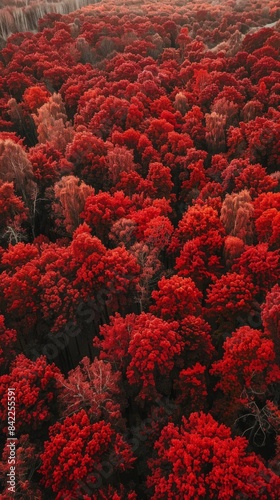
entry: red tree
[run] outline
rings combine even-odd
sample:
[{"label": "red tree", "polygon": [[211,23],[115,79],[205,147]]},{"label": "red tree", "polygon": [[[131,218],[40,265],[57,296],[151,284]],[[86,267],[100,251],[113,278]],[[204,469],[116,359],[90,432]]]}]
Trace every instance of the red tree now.
[{"label": "red tree", "polygon": [[274,208],[279,210],[280,212],[280,193],[275,193],[269,192],[267,193],[263,193],[258,196],[254,201],[253,206],[254,204],[254,218],[257,219],[267,210],[272,209]]},{"label": "red tree", "polygon": [[154,500],[167,498],[174,499],[184,495],[185,498],[197,498],[222,499],[229,500],[234,497],[238,498],[243,496],[277,500],[280,482],[278,477],[269,469],[264,466],[262,461],[253,453],[246,454],[247,440],[240,437],[232,438],[230,429],[223,425],[219,425],[212,416],[201,413],[193,413],[187,421],[184,417],[180,427],[170,423],[162,430],[160,438],[155,444],[156,458],[148,460],[151,473],[147,480],[147,485],[151,492],[151,498]]},{"label": "red tree", "polygon": [[139,280],[139,273],[140,269],[136,259],[132,254],[123,247],[118,247],[111,250],[108,250],[101,260],[104,269],[103,278],[103,282],[105,285],[108,292],[108,307],[111,315],[118,310],[121,312],[125,312],[127,307],[134,302],[133,301]]},{"label": "red tree", "polygon": [[200,362],[207,367],[209,366],[213,358],[215,352],[212,341],[211,334],[210,336],[211,329],[210,325],[200,316],[186,315],[180,322],[180,327],[179,331],[184,343],[184,348],[183,357],[185,366],[191,367],[198,362]]},{"label": "red tree", "polygon": [[196,205],[190,207],[185,213],[179,223],[178,228],[174,233],[173,241],[171,243],[171,248],[178,246],[178,242],[183,243],[200,236],[201,243],[205,243],[209,251],[213,248],[216,248],[222,244],[225,232],[216,210],[209,206],[202,206]]},{"label": "red tree", "polygon": [[278,181],[270,176],[266,174],[266,169],[260,165],[256,164],[254,165],[248,165],[235,179],[235,191],[239,192],[245,189],[248,191],[252,199],[256,197],[260,194],[271,191],[278,186]]},{"label": "red tree", "polygon": [[57,404],[58,388],[57,379],[60,372],[58,368],[53,364],[48,364],[45,357],[42,356],[35,361],[31,361],[22,354],[19,354],[12,363],[9,375],[3,375],[0,379],[0,401],[1,399],[0,407],[2,426],[6,430],[7,400],[9,387],[14,387],[16,394],[16,413],[17,417],[16,432],[18,435],[32,431],[38,436],[44,435],[47,426],[54,421],[57,413]]},{"label": "red tree", "polygon": [[167,247],[169,243],[174,230],[172,224],[168,218],[164,216],[158,216],[151,219],[146,228],[144,232],[144,241],[147,243],[149,247],[157,249],[159,251],[161,251]]},{"label": "red tree", "polygon": [[0,276],[0,300],[2,305],[7,311],[6,321],[9,327],[14,327],[23,333],[26,338],[30,336],[37,321],[40,308],[40,289],[39,284],[41,276],[39,264],[36,259],[32,259],[11,271],[4,271]]},{"label": "red tree", "polygon": [[155,304],[150,307],[150,312],[157,314],[165,320],[181,319],[188,314],[199,315],[201,312],[201,306],[202,294],[196,287],[192,279],[182,277],[175,275],[170,278],[163,277],[158,283],[158,291],[152,292],[152,297],[155,303]]},{"label": "red tree", "polygon": [[95,338],[94,345],[101,348],[100,358],[108,360],[120,368],[126,376],[129,384],[137,391],[137,400],[140,402],[145,400],[150,401],[161,393],[170,393],[170,388],[168,379],[177,359],[182,351],[183,347],[182,337],[177,333],[178,325],[177,321],[167,322],[158,318],[149,313],[143,313],[138,316],[134,314],[128,315],[122,319],[118,314],[111,319],[111,324],[100,328],[101,340]]},{"label": "red tree", "polygon": [[255,302],[254,298],[257,293],[256,289],[251,278],[247,276],[234,272],[230,272],[225,274],[219,279],[209,286],[206,302],[209,309],[208,313],[210,317],[215,318],[221,325],[225,326],[225,324],[230,325],[234,324],[237,317],[241,319],[247,314],[255,308],[258,308],[258,304]]},{"label": "red tree", "polygon": [[[137,397],[138,400],[152,400],[158,395],[157,386],[159,383],[158,377],[162,377],[167,380],[170,373],[173,368],[176,357],[181,353],[182,347],[182,343],[180,337],[176,331],[177,322],[168,323],[149,314],[142,313],[136,320],[135,328],[133,328],[131,338],[128,349],[128,354],[132,357],[127,369],[126,374],[129,384],[141,388]],[[169,392],[166,386],[165,391]]]},{"label": "red tree", "polygon": [[171,178],[171,173],[170,168],[164,166],[160,163],[150,163],[148,172],[147,179],[151,181],[156,191],[155,193],[157,198],[161,198],[165,197],[169,199],[173,186]]},{"label": "red tree", "polygon": [[32,113],[36,112],[38,108],[39,108],[49,100],[50,95],[48,91],[42,87],[37,85],[36,86],[32,86],[27,88],[24,93],[23,96],[23,101],[26,107],[30,113]]},{"label": "red tree", "polygon": [[62,415],[65,417],[76,413],[82,409],[86,410],[92,422],[95,421],[104,420],[111,423],[114,428],[119,428],[123,425],[121,412],[120,383],[120,372],[113,372],[112,365],[96,358],[91,364],[89,358],[85,357],[76,368],[69,372],[67,378],[62,376],[58,379],[58,384],[61,390],[59,400],[62,410]]},{"label": "red tree", "polygon": [[189,368],[181,370],[178,380],[176,382],[175,387],[177,395],[176,400],[176,404],[179,405],[181,412],[186,416],[190,415],[192,412],[205,410],[207,405],[207,391],[205,373],[206,367],[197,362],[195,365]]},{"label": "red tree", "polygon": [[72,141],[67,144],[65,155],[66,159],[74,165],[74,174],[83,178],[85,182],[97,188],[103,187],[107,177],[107,170],[105,167],[105,158],[107,154],[107,145],[99,138],[94,135],[86,129],[81,131],[77,131],[74,135]]},{"label": "red tree", "polygon": [[226,264],[226,266],[230,268],[236,259],[239,258],[243,251],[244,251],[245,245],[243,240],[237,237],[233,236],[228,236],[225,238],[224,245],[224,253]]},{"label": "red tree", "polygon": [[178,276],[190,277],[199,289],[205,289],[209,284],[212,281],[219,277],[222,271],[221,257],[222,243],[222,238],[217,238],[213,241],[207,241],[202,237],[198,237],[186,242],[183,247],[178,258],[176,260],[175,268],[178,272]]},{"label": "red tree", "polygon": [[84,210],[81,214],[81,218],[85,220],[88,224],[92,226],[97,237],[101,238],[105,243],[107,240],[109,231],[114,222],[119,219],[125,217],[129,214],[132,204],[131,200],[121,191],[118,191],[111,195],[105,192],[100,192],[97,194],[89,196],[86,201]]},{"label": "red tree", "polygon": [[266,293],[278,280],[280,268],[280,254],[279,250],[269,251],[268,244],[262,243],[255,246],[250,246],[245,248],[241,256],[236,261],[231,270],[250,277],[258,289],[262,293]]},{"label": "red tree", "polygon": [[111,425],[103,420],[92,423],[84,409],[54,425],[50,429],[50,439],[44,443],[44,451],[41,455],[42,465],[39,471],[43,477],[42,482],[47,488],[51,488],[57,500],[63,498],[69,498],[78,499],[90,490],[102,487],[102,480],[101,473],[105,462],[110,465],[111,474],[107,475],[106,483],[113,486],[118,485],[122,472],[131,469],[135,459],[132,454],[131,447],[125,441],[122,436],[113,429]]},{"label": "red tree", "polygon": [[216,389],[220,388],[225,394],[231,398],[240,399],[242,394],[243,389],[249,389],[259,398],[263,398],[268,386],[272,382],[279,381],[280,377],[280,371],[275,362],[275,354],[273,342],[259,330],[253,329],[248,326],[243,326],[232,333],[231,337],[227,338],[223,345],[224,353],[222,359],[214,362],[210,371],[213,374],[220,377],[220,381],[216,385]]},{"label": "red tree", "polygon": [[276,249],[279,247],[280,239],[280,211],[275,208],[271,208],[266,210],[265,210],[255,222],[256,230],[258,237],[259,242],[268,242],[270,249]]},{"label": "red tree", "polygon": [[51,186],[60,179],[61,175],[65,175],[72,174],[73,168],[72,164],[63,158],[62,153],[49,144],[38,144],[34,147],[29,149],[28,158],[32,165],[34,176],[39,185],[40,191],[44,191],[45,188]]}]

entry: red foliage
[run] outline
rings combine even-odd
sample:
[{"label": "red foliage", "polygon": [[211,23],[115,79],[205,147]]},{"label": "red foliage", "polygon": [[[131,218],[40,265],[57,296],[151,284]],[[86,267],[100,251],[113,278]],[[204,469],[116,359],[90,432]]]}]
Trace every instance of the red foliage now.
[{"label": "red foliage", "polygon": [[23,95],[23,101],[26,107],[30,113],[33,113],[37,111],[41,106],[47,102],[48,102],[50,95],[48,91],[43,88],[39,86],[31,86],[26,89]]},{"label": "red foliage", "polygon": [[176,331],[177,323],[175,322],[168,323],[150,314],[146,314],[142,313],[136,320],[132,331],[127,354],[131,356],[131,360],[127,367],[126,374],[129,384],[133,386],[140,387],[140,391],[137,397],[140,400],[153,400],[158,394],[156,387],[156,381],[159,376],[167,379],[174,366],[175,359],[178,357],[182,349],[182,343],[180,337]]},{"label": "red foliage", "polygon": [[270,192],[266,193],[263,193],[258,196],[254,201],[254,218],[257,219],[267,210],[275,208],[279,210],[280,212],[280,193],[275,193]]},{"label": "red foliage", "polygon": [[273,252],[268,250],[268,244],[262,243],[255,246],[250,246],[245,248],[241,256],[236,261],[231,270],[250,277],[259,291],[265,293],[270,290],[273,285],[277,283],[280,272],[280,251],[278,250]]},{"label": "red foliage", "polygon": [[184,357],[185,363],[189,368],[196,363],[201,361],[204,365],[208,367],[214,355],[214,349],[210,333],[211,329],[210,325],[202,318],[191,315],[186,315],[180,322],[180,329],[179,331],[184,343]]},{"label": "red foliage", "polygon": [[[88,0],[39,1],[31,0],[2,0],[0,27],[3,36],[0,58],[0,207],[0,300],[1,372],[7,382],[19,391],[18,475],[16,496],[27,500],[44,497],[92,500],[133,500],[137,498],[277,498],[277,479],[263,464],[266,459],[278,474],[279,365],[280,361],[279,320],[279,241],[280,227],[279,160],[280,118],[279,5],[272,1],[246,0],[205,3],[201,0],[168,2],[106,0],[94,4]],[[245,440],[236,440],[209,416],[197,414],[177,429],[179,418],[200,410],[208,412],[249,438],[251,448],[265,457],[261,461],[245,452]],[[39,488],[38,458],[49,425],[70,416],[55,427],[42,455],[43,488]],[[137,454],[137,469],[121,471],[119,465],[132,466],[131,447]],[[41,359],[41,352],[54,359],[64,375]],[[4,447],[0,471],[7,473],[7,451]],[[40,385],[46,371],[51,375],[45,391]],[[36,355],[37,362],[15,356],[22,352],[27,356]],[[167,443],[159,436],[167,422]],[[153,473],[145,485],[149,459]],[[119,442],[123,431],[132,445]],[[36,20],[46,13],[36,33]],[[155,441],[163,456],[156,459]],[[34,429],[30,438],[19,435]],[[121,462],[123,449],[129,458]],[[3,499],[9,494],[4,483]]]},{"label": "red foliage", "polygon": [[[56,332],[65,327],[67,321],[75,319],[74,312],[78,302],[79,297],[79,293],[76,287],[70,281],[71,277],[73,280],[73,270],[77,265],[71,253],[68,248],[53,247],[50,253],[50,260],[47,264],[47,268],[40,278],[39,284],[41,293],[40,297],[41,313],[43,318],[48,324],[51,332]],[[43,258],[48,259],[47,251]]]},{"label": "red foliage", "polygon": [[51,186],[60,179],[61,175],[67,175],[72,173],[73,169],[72,164],[63,158],[61,152],[54,148],[49,144],[38,144],[34,147],[29,149],[28,158],[32,165],[34,176],[36,180],[39,184],[42,191],[47,187]]},{"label": "red foliage", "polygon": [[256,230],[258,237],[259,242],[267,242],[272,249],[276,249],[279,247],[280,239],[280,211],[275,208],[271,208],[264,211],[260,217],[255,221]]},{"label": "red foliage", "polygon": [[265,42],[272,34],[273,36],[273,31],[269,28],[261,28],[263,29],[257,31],[254,33],[246,35],[243,41],[242,45],[242,49],[247,52],[250,53],[255,50],[261,48],[264,44],[265,46]]},{"label": "red foliage", "polygon": [[245,245],[242,239],[239,238],[234,236],[228,236],[225,238],[224,245],[224,253],[226,264],[227,267],[231,267],[235,260],[235,259],[239,258],[242,253],[244,250]]},{"label": "red foliage", "polygon": [[101,326],[100,329],[100,334],[101,340],[97,337],[94,338],[94,346],[100,348],[100,358],[110,362],[112,365],[116,366],[118,370],[124,371],[126,368],[127,361],[126,357],[128,350],[132,328],[135,323],[135,314],[126,315],[126,318],[121,317],[119,313],[116,313],[115,316],[110,318],[110,324]]},{"label": "red foliage", "polygon": [[175,321],[171,322],[167,322],[148,313],[143,313],[138,316],[132,314],[122,318],[117,314],[111,320],[111,324],[100,328],[101,341],[97,338],[94,339],[94,345],[101,348],[100,358],[108,360],[120,368],[126,375],[128,381],[131,386],[136,386],[139,401],[151,400],[158,395],[159,387],[162,378],[168,382],[168,377],[174,366],[175,361],[183,350],[183,344],[181,336],[177,333],[178,323]]},{"label": "red foliage", "polygon": [[109,478],[109,483],[118,481],[118,477],[122,472],[132,468],[134,458],[130,447],[119,433],[113,430],[111,424],[101,420],[93,424],[84,409],[54,425],[49,429],[50,437],[44,444],[44,451],[41,455],[42,465],[39,470],[43,477],[42,482],[45,486],[51,488],[56,495],[56,499],[71,497],[77,499],[83,496],[86,487],[90,490],[90,485],[94,486],[98,481],[100,472],[104,463],[111,463],[113,471]]},{"label": "red foliage", "polygon": [[111,308],[112,313],[119,309],[121,312],[135,296],[135,291],[137,287],[139,280],[140,269],[136,259],[132,254],[123,247],[118,247],[111,250],[108,250],[101,260],[101,266],[103,266],[103,279],[108,291],[108,307]]},{"label": "red foliage", "polygon": [[7,408],[8,388],[12,387],[15,388],[16,398],[16,413],[17,417],[16,428],[17,435],[24,434],[31,430],[38,436],[46,429],[46,426],[53,422],[57,412],[56,407],[56,401],[58,393],[57,379],[60,372],[58,368],[53,364],[48,364],[45,357],[42,356],[35,361],[31,361],[22,354],[19,354],[12,363],[9,375],[4,375],[0,377],[0,408],[2,427],[6,431],[6,420]]},{"label": "red foliage", "polygon": [[277,151],[279,146],[280,132],[280,126],[275,121],[268,118],[257,117],[247,123],[240,122],[240,128],[235,128],[231,127],[228,139],[228,145],[230,149],[230,153],[232,153],[236,156],[239,156],[240,152],[243,152],[242,156],[248,157],[250,162],[255,163],[257,162],[274,169],[278,162],[278,158]]},{"label": "red foliage", "polygon": [[280,371],[275,362],[275,355],[274,346],[272,340],[263,335],[261,331],[244,326],[232,333],[231,337],[227,338],[223,345],[224,353],[222,359],[214,362],[210,371],[213,374],[220,377],[220,381],[216,385],[216,389],[220,388],[224,394],[238,399],[241,398],[243,389],[249,389],[256,394],[264,394],[267,390],[268,385],[272,382],[279,382],[280,378]]},{"label": "red foliage", "polygon": [[8,76],[7,75],[5,79],[7,88],[9,88],[10,94],[18,100],[20,100],[25,90],[31,86],[32,85],[32,81],[30,78],[15,71],[16,72],[10,72]]},{"label": "red foliage", "polygon": [[202,294],[196,287],[192,279],[182,277],[175,275],[170,278],[163,277],[158,283],[158,291],[152,292],[152,297],[155,303],[155,304],[150,307],[150,312],[157,314],[164,319],[168,320],[175,319],[181,319],[188,314],[195,315],[199,315],[201,312],[201,306]]},{"label": "red foliage", "polygon": [[212,281],[221,275],[222,268],[221,259],[222,239],[218,238],[214,241],[206,242],[203,237],[198,237],[186,242],[183,247],[178,258],[176,260],[175,268],[178,272],[178,276],[190,277],[195,283],[198,288],[203,289]]},{"label": "red foliage", "polygon": [[99,489],[98,494],[91,494],[91,496],[84,496],[84,500],[106,500],[109,498],[113,500],[137,500],[137,495],[135,491],[128,490],[122,485],[118,485],[118,488],[109,486],[110,487]]},{"label": "red foliage", "polygon": [[162,154],[166,154],[167,157],[167,150],[174,155],[189,155],[189,150],[194,147],[193,141],[190,136],[186,133],[179,133],[171,130],[168,134],[168,140],[165,145],[162,146],[161,150]]},{"label": "red foliage", "polygon": [[165,167],[160,163],[150,163],[147,178],[151,182],[155,189],[155,198],[161,198],[165,197],[169,200],[173,185],[171,178],[171,172],[169,167]]},{"label": "red foliage", "polygon": [[34,244],[18,243],[15,245],[11,245],[11,243],[3,254],[2,259],[2,264],[6,271],[14,272],[18,269],[25,264],[27,264],[30,260],[34,259],[39,256],[39,248]]},{"label": "red foliage", "polygon": [[232,439],[230,429],[223,425],[219,425],[212,416],[201,413],[192,413],[188,420],[183,417],[181,427],[176,426],[172,423],[168,424],[162,431],[159,439],[155,444],[157,458],[148,460],[151,473],[147,480],[147,485],[151,490],[151,496],[153,500],[162,499],[168,496],[179,498],[182,494],[187,498],[206,498],[213,499],[218,497],[230,500],[233,496],[237,498],[242,496],[259,497],[266,499],[277,499],[279,487],[279,478],[269,469],[264,466],[262,461],[254,454],[246,454],[247,442],[245,438],[237,437]]},{"label": "red foliage", "polygon": [[152,119],[147,129],[147,134],[152,143],[155,148],[159,148],[165,144],[167,142],[169,133],[174,131],[174,126],[166,121],[165,119]]},{"label": "red foliage", "polygon": [[39,284],[41,276],[39,266],[35,259],[33,259],[11,271],[4,271],[0,276],[0,296],[1,306],[6,309],[8,315],[6,319],[7,324],[11,327],[21,331],[24,335],[28,335],[33,331],[38,319],[37,315],[40,309]]},{"label": "red foliage", "polygon": [[202,206],[196,205],[191,207],[187,210],[178,224],[178,228],[175,232],[170,246],[170,250],[177,247],[179,242],[184,243],[199,236],[200,240],[200,244],[205,244],[208,251],[219,248],[222,244],[225,231],[216,210],[209,206],[206,205]]},{"label": "red foliage", "polygon": [[96,236],[102,240],[107,241],[109,231],[115,221],[128,215],[132,206],[131,200],[121,191],[118,191],[111,195],[105,192],[101,192],[97,194],[94,194],[88,197],[85,204],[84,210],[80,215],[82,219],[93,227]]},{"label": "red foliage", "polygon": [[218,320],[230,323],[235,319],[237,314],[241,316],[251,311],[254,305],[254,296],[256,295],[257,291],[250,277],[234,272],[224,274],[220,279],[218,279],[209,286],[206,302],[209,309],[209,314]]},{"label": "red foliage", "polygon": [[184,124],[182,128],[182,133],[187,133],[197,146],[204,142],[205,138],[206,131],[204,125],[203,127],[203,122],[204,116],[201,110],[198,106],[193,106],[191,110],[186,113],[184,117]]},{"label": "red foliage", "polygon": [[270,176],[266,175],[266,170],[261,165],[255,164],[256,165],[251,165],[245,168],[240,175],[235,178],[235,187],[234,191],[239,192],[245,189],[248,191],[252,199],[263,193],[271,191],[278,186],[278,181]]},{"label": "red foliage", "polygon": [[73,137],[72,141],[67,144],[65,155],[66,159],[74,165],[74,174],[80,176],[88,183],[97,187],[103,186],[104,180],[106,179],[106,175],[104,171],[105,167],[105,157],[107,153],[107,145],[100,139],[85,129],[84,131],[76,132]]},{"label": "red foliage", "polygon": [[151,219],[146,228],[144,232],[144,240],[149,247],[155,248],[159,251],[161,251],[167,247],[169,243],[174,230],[172,224],[168,218],[164,216],[158,216]]},{"label": "red foliage", "polygon": [[114,312],[117,308],[125,305],[134,295],[138,281],[139,267],[135,258],[123,247],[118,247],[112,250],[107,250],[98,238],[91,236],[89,227],[85,224],[76,229],[73,241],[69,247],[63,247],[53,246],[50,252],[43,253],[43,258],[47,259],[49,254],[50,259],[44,273],[40,278],[41,308],[44,318],[53,323],[52,332],[62,327],[70,320],[76,321],[76,311],[80,300],[88,301],[92,294],[102,290],[106,297],[104,305]]},{"label": "red foliage", "polygon": [[105,98],[104,102],[101,104],[100,109],[93,117],[90,121],[88,125],[89,130],[97,136],[105,140],[115,130],[121,131],[134,126],[131,122],[126,125],[127,118],[130,105],[126,99],[122,99],[112,96],[110,96]]},{"label": "red foliage", "polygon": [[179,379],[176,385],[178,395],[176,399],[176,404],[181,405],[183,414],[187,416],[191,413],[197,411],[201,411],[205,410],[206,404],[207,392],[205,376],[205,372],[206,368],[199,363],[197,363],[192,367],[188,368],[181,371],[179,375]]},{"label": "red foliage", "polygon": [[187,202],[195,198],[198,193],[202,191],[203,187],[207,184],[207,179],[202,159],[197,162],[189,165],[186,173],[180,173],[180,179],[184,179],[187,173],[188,180],[182,182],[181,190],[182,192],[180,198]]},{"label": "red foliage", "polygon": [[89,358],[85,357],[76,368],[69,372],[66,379],[62,376],[58,379],[58,383],[60,390],[59,402],[62,409],[62,415],[65,417],[76,413],[82,409],[86,410],[92,421],[104,420],[111,423],[113,427],[119,428],[122,419],[121,415],[120,396],[120,372],[113,372],[111,364],[96,358],[91,364]]}]

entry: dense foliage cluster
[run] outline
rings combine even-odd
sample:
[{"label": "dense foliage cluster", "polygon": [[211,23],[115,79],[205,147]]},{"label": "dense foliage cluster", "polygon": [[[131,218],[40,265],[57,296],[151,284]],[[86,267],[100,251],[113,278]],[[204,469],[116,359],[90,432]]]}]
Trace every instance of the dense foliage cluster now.
[{"label": "dense foliage cluster", "polygon": [[[16,391],[17,471],[15,499],[119,500],[278,499],[280,488],[280,209],[279,174],[280,120],[279,2],[251,0],[168,2],[106,0],[66,15],[51,13],[40,19],[37,33],[28,31],[11,35],[0,53],[0,410],[2,433],[7,436],[7,389],[12,386]],[[6,437],[0,446],[1,498],[10,499],[6,478],[8,450]]]}]

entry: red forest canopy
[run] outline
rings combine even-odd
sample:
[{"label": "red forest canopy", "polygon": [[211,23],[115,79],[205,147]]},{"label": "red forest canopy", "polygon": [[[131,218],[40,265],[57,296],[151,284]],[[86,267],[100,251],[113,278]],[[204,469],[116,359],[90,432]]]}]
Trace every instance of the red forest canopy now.
[{"label": "red forest canopy", "polygon": [[[104,1],[71,11],[90,2],[1,2],[0,28],[7,38],[0,52],[0,418],[4,438],[0,445],[1,498],[74,500],[255,499],[278,500],[280,488],[280,253],[279,249],[280,211],[279,168],[280,124],[279,2],[255,0],[210,2],[126,1]],[[8,408],[15,405],[16,465],[14,486],[8,482],[10,467]]]}]

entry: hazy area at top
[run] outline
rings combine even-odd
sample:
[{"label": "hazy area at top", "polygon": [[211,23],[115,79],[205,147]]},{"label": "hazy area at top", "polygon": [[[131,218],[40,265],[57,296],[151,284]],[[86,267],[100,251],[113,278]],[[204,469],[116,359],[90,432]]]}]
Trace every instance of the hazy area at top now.
[{"label": "hazy area at top", "polygon": [[28,31],[36,31],[38,20],[49,13],[67,14],[81,8],[98,2],[98,0],[50,0],[0,0],[0,39],[5,40],[13,33]]}]

